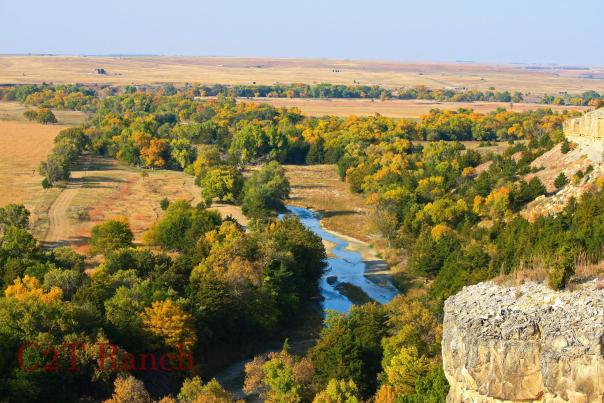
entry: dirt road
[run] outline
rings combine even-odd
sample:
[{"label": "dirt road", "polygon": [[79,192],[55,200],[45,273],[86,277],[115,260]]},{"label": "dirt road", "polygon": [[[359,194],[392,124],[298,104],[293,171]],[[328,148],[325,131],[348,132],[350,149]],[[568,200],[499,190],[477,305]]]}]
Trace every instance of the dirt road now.
[{"label": "dirt road", "polygon": [[83,186],[90,163],[90,156],[84,156],[83,170],[72,173],[67,185],[63,191],[58,196],[50,207],[48,212],[49,220],[49,227],[44,241],[48,246],[53,247],[60,246],[69,241],[73,230],[69,222],[68,213],[68,209],[82,186]]}]

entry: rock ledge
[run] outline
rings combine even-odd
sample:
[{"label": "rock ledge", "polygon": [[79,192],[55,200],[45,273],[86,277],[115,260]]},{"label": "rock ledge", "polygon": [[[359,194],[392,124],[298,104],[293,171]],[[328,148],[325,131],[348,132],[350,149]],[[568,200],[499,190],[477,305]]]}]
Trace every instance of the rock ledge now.
[{"label": "rock ledge", "polygon": [[595,280],[580,285],[575,291],[556,292],[541,284],[528,283],[518,287],[503,287],[491,282],[482,283],[468,287],[446,301],[442,347],[444,371],[451,387],[448,397],[448,402],[604,402],[604,290],[599,289]]}]

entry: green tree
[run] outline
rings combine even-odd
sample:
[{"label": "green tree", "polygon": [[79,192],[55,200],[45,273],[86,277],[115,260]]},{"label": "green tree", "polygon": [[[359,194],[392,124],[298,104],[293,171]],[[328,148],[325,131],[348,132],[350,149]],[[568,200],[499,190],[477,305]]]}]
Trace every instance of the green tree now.
[{"label": "green tree", "polygon": [[106,255],[115,250],[126,247],[132,246],[132,242],[134,237],[126,218],[114,218],[97,225],[92,228],[90,242],[89,240],[90,254],[93,255],[101,254]]},{"label": "green tree", "polygon": [[558,189],[560,189],[565,186],[569,182],[567,177],[564,172],[562,172],[555,178],[554,182],[554,186]]},{"label": "green tree", "polygon": [[219,167],[211,168],[202,179],[201,183],[202,189],[202,196],[207,200],[211,200],[216,197],[222,201],[234,202],[238,199],[243,187],[243,177],[237,168],[230,166],[221,166]]},{"label": "green tree", "polygon": [[313,403],[359,403],[362,401],[359,393],[358,388],[354,382],[350,380],[350,381],[331,379],[326,388],[315,396]]},{"label": "green tree", "polygon": [[564,246],[559,249],[554,257],[549,259],[548,280],[549,286],[555,290],[559,290],[565,288],[568,282],[575,272],[575,263],[574,256],[568,246]]},{"label": "green tree", "polygon": [[243,190],[243,202],[242,209],[244,214],[249,217],[255,219],[261,219],[285,210],[284,200],[289,197],[290,185],[284,170],[279,163],[274,161],[265,165],[246,180]]}]

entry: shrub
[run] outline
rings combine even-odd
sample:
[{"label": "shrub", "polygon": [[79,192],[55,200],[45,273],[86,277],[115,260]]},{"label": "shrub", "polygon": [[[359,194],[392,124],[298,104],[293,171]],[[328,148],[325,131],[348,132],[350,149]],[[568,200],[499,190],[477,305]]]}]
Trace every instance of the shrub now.
[{"label": "shrub", "polygon": [[24,118],[30,121],[36,121],[38,115],[36,111],[32,110],[26,110],[23,114]]},{"label": "shrub", "polygon": [[562,247],[558,252],[556,258],[552,259],[550,265],[548,273],[548,283],[551,288],[557,290],[564,289],[572,275],[575,273],[575,264],[573,255],[568,247]]},{"label": "shrub", "polygon": [[570,145],[567,139],[566,138],[562,141],[561,148],[561,152],[564,154],[568,153],[571,150]]},{"label": "shrub", "polygon": [[160,205],[161,209],[165,211],[168,207],[169,207],[170,203],[168,198],[164,198],[160,201]]}]

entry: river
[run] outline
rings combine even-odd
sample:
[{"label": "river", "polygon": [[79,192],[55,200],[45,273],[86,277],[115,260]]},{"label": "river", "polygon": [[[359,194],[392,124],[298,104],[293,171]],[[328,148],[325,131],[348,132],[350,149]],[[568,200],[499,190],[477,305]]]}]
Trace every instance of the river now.
[{"label": "river", "polygon": [[327,231],[321,226],[320,217],[309,209],[293,206],[287,206],[289,213],[298,217],[303,224],[324,240],[335,245],[331,251],[331,255],[327,260],[327,268],[320,281],[320,291],[323,298],[323,309],[347,313],[354,303],[341,291],[344,283],[361,290],[372,300],[382,304],[389,302],[397,295],[397,291],[390,281],[377,283],[370,280],[365,276],[366,265],[359,252],[347,249],[348,242],[334,234]]}]

